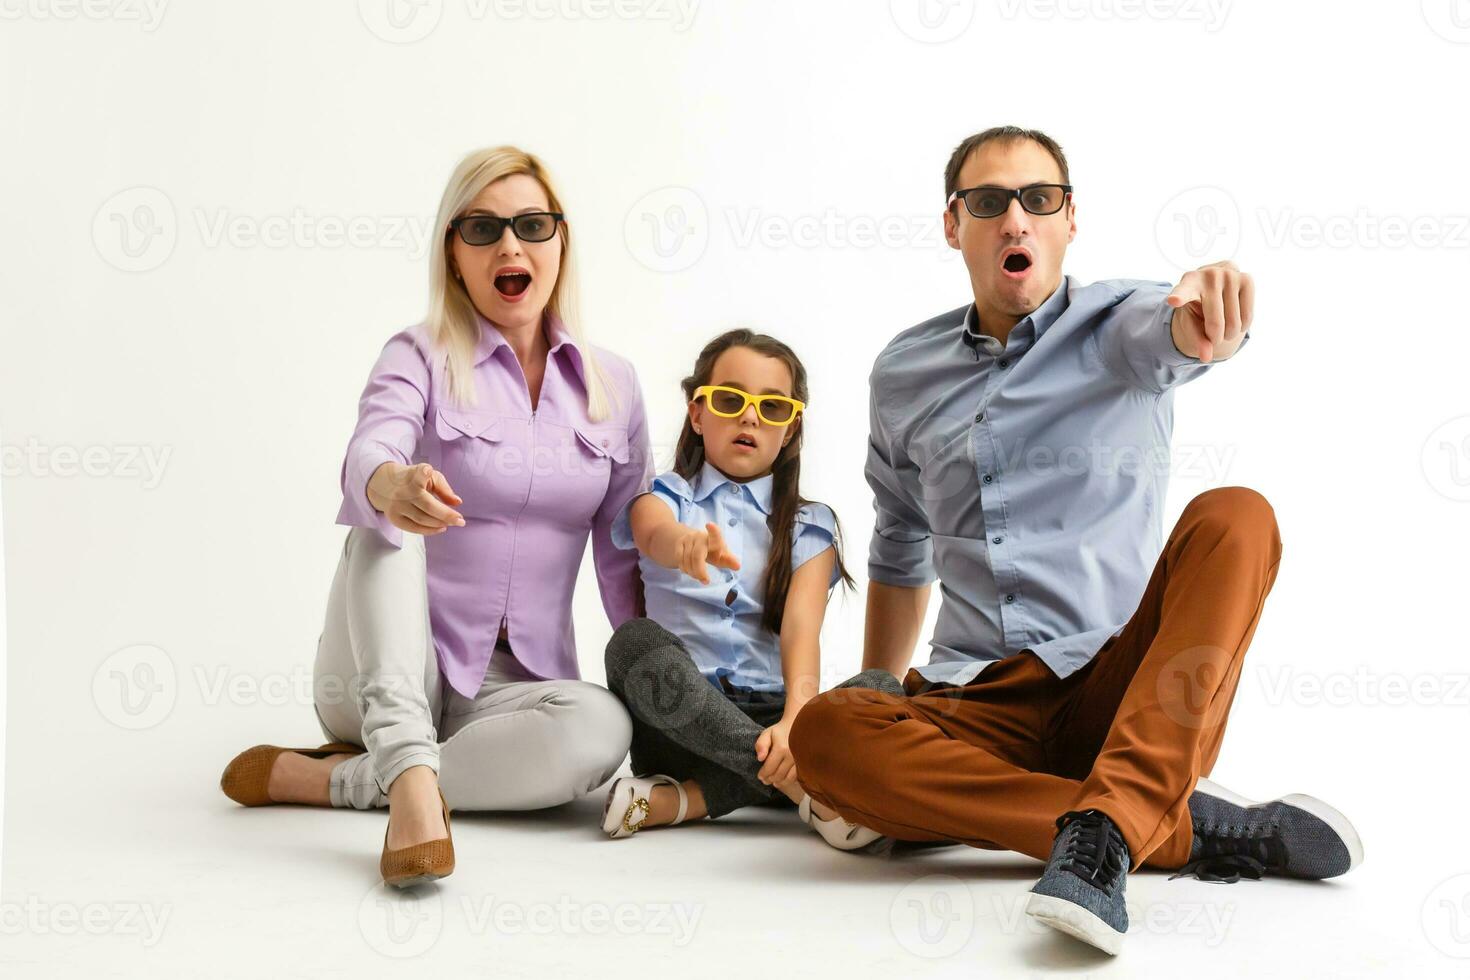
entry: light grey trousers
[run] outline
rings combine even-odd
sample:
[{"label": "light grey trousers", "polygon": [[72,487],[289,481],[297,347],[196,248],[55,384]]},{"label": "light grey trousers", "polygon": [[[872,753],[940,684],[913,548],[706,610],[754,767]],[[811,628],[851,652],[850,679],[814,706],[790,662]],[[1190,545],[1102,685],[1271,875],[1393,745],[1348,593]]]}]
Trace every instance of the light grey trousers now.
[{"label": "light grey trousers", "polygon": [[328,739],[364,745],[367,752],[335,765],[329,781],[332,806],[366,809],[388,806],[387,789],[403,770],[418,764],[437,770],[440,787],[451,810],[521,810],[555,806],[594,790],[618,771],[631,741],[631,721],[619,700],[603,687],[578,680],[542,680],[527,672],[504,646],[496,648],[477,696],[467,699],[441,679],[430,628],[424,538],[405,532],[401,549],[388,544],[376,530],[356,526],[348,531],[332,585],[314,669],[314,702],[321,729]]}]

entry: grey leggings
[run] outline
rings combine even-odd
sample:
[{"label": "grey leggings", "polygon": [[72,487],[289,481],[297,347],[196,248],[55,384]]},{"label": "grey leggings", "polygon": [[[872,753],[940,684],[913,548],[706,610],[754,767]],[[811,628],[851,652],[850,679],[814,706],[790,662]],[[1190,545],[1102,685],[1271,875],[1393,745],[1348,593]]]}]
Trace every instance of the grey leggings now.
[{"label": "grey leggings", "polygon": [[[693,779],[700,787],[711,819],[748,805],[790,805],[789,799],[775,787],[761,783],[757,776],[762,764],[755,756],[755,743],[761,732],[781,719],[785,704],[784,692],[765,692],[733,687],[716,688],[699,672],[682,641],[652,619],[629,620],[616,630],[605,651],[608,686],[624,703],[633,717],[631,764],[635,775],[665,774],[680,780]],[[837,686],[875,689],[902,695],[901,683],[884,670],[868,670]]]},{"label": "grey leggings", "polygon": [[392,547],[376,530],[355,526],[347,534],[331,590],[315,666],[314,701],[320,726],[327,739],[364,745],[368,752],[335,765],[329,782],[332,805],[365,809],[387,806],[387,788],[408,766],[425,765],[435,769],[447,803],[455,810],[522,810],[554,806],[591,792],[617,772],[628,749],[632,725],[624,708],[607,689],[581,680],[538,678],[525,670],[506,647],[496,647],[477,696],[465,698],[441,679],[429,622],[424,539],[406,532],[401,549]]}]

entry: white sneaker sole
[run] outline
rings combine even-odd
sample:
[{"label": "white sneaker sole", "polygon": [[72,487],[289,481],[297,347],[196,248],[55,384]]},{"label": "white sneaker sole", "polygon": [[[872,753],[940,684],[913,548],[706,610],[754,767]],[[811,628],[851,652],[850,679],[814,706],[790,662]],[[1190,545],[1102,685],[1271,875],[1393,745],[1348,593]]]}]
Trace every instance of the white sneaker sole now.
[{"label": "white sneaker sole", "polygon": [[1112,956],[1118,955],[1125,934],[1114,929],[1092,912],[1070,901],[1033,892],[1029,895],[1025,911],[1030,916],[1052,928],[1085,942]]},{"label": "white sneaker sole", "polygon": [[[1279,802],[1299,808],[1323,821],[1340,837],[1349,852],[1349,871],[1356,867],[1362,862],[1364,854],[1361,839],[1352,824],[1342,813],[1320,799],[1304,794],[1291,794],[1280,798]],[[1199,778],[1195,789],[1241,807],[1252,807],[1277,800],[1258,801],[1250,800],[1209,779]]]}]

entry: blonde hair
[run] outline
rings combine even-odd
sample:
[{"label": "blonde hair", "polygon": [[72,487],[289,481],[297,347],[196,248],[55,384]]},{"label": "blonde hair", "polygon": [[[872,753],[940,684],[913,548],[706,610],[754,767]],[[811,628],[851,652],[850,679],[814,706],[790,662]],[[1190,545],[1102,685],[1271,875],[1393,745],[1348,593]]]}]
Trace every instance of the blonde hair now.
[{"label": "blonde hair", "polygon": [[[451,275],[448,262],[449,224],[489,185],[510,175],[525,174],[537,180],[545,190],[551,211],[563,210],[545,165],[536,157],[511,145],[480,149],[465,156],[454,169],[440,202],[435,225],[443,232],[435,238],[431,255],[429,308],[425,324],[436,351],[442,352],[451,400],[465,406],[474,405],[477,401],[473,381],[474,354],[480,336],[475,307],[463,283]],[[545,309],[559,317],[581,351],[587,394],[587,416],[593,421],[604,421],[611,413],[609,394],[616,391],[584,336],[576,305],[575,266],[570,233],[566,222],[557,223],[563,246],[559,273]]]}]

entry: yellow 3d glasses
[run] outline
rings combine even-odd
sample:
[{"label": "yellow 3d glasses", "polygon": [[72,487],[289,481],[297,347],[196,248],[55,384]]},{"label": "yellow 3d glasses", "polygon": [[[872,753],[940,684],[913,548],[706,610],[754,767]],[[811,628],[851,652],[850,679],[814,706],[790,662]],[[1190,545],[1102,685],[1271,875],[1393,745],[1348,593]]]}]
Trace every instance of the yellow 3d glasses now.
[{"label": "yellow 3d glasses", "polygon": [[718,385],[705,385],[696,389],[693,395],[694,400],[705,397],[707,406],[714,414],[732,419],[741,416],[748,405],[755,403],[759,418],[768,425],[785,426],[791,423],[805,407],[804,402],[786,396],[771,394],[755,395],[734,387]]}]

